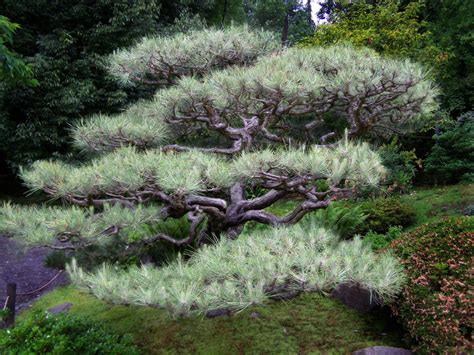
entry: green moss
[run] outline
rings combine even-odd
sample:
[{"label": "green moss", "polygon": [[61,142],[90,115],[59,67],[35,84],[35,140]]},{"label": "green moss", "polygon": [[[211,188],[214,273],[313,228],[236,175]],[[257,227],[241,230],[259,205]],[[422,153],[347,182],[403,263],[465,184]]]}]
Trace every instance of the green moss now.
[{"label": "green moss", "polygon": [[82,293],[70,286],[58,289],[44,296],[19,316],[20,321],[31,316],[34,310],[42,310],[66,302],[74,303],[70,313],[89,317],[94,320],[104,322],[111,330],[120,334],[130,333],[144,353],[160,353],[165,354],[184,353],[229,354],[246,352],[251,353],[346,353],[362,348],[375,345],[400,346],[401,334],[391,328],[391,323],[380,313],[363,315],[348,308],[339,302],[320,295],[311,294],[303,295],[287,302],[271,302],[265,306],[251,307],[231,317],[221,317],[213,319],[194,317],[183,319],[172,319],[165,311],[144,307],[109,305],[87,294]]},{"label": "green moss", "polygon": [[415,226],[439,219],[439,217],[450,216],[458,216],[462,214],[462,210],[474,201],[474,184],[459,184],[457,185],[447,186],[436,188],[417,189],[410,194],[400,196],[401,200],[411,205],[415,211],[416,217]]}]

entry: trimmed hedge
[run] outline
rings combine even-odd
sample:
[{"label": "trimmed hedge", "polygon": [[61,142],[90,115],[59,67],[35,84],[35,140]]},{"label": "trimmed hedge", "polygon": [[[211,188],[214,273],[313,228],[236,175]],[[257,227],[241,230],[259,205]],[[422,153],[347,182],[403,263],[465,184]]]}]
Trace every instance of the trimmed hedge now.
[{"label": "trimmed hedge", "polygon": [[469,295],[473,285],[472,276],[472,261],[474,257],[474,217],[453,217],[423,225],[392,242],[391,248],[401,259],[408,277],[409,282],[403,291],[400,300],[393,308],[412,337],[418,344],[416,350],[421,353],[455,353],[468,352],[473,349],[472,336],[472,316],[474,312],[474,304]]}]

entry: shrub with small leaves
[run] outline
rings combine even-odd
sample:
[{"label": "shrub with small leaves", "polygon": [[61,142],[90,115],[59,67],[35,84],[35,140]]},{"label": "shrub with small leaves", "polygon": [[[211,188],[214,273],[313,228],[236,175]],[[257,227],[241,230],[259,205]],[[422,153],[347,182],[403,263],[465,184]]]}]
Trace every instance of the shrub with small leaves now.
[{"label": "shrub with small leaves", "polygon": [[401,258],[404,269],[409,279],[394,310],[410,334],[418,343],[417,351],[421,353],[467,353],[473,349],[472,336],[472,316],[474,312],[474,304],[470,295],[472,291],[472,261],[474,257],[474,217],[453,217],[421,226],[392,243],[390,248]]},{"label": "shrub with small leaves", "polygon": [[390,142],[381,146],[379,150],[384,166],[388,169],[388,173],[383,185],[387,186],[387,192],[395,192],[404,193],[412,187],[413,180],[415,177],[417,167],[421,167],[421,161],[416,154],[415,149],[409,150],[403,150],[402,145],[398,142],[398,138],[395,136]]},{"label": "shrub with small leaves", "polygon": [[378,198],[365,201],[361,205],[362,212],[367,215],[366,221],[357,228],[357,233],[363,235],[370,231],[382,234],[386,233],[391,226],[400,226],[405,227],[411,225],[415,220],[415,210],[409,205],[396,198]]},{"label": "shrub with small leaves", "polygon": [[22,354],[82,354],[86,355],[99,354],[109,354],[132,355],[139,354],[138,350],[132,343],[130,337],[114,335],[106,331],[104,327],[99,325],[95,322],[91,322],[85,319],[62,314],[54,316],[47,314],[36,314],[36,315],[22,322],[14,328],[0,332],[0,353],[5,355]]}]

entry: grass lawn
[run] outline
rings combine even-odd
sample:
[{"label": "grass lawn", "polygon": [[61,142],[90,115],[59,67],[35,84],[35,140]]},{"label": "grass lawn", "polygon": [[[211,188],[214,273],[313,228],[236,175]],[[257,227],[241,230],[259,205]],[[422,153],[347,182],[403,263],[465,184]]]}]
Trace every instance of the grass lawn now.
[{"label": "grass lawn", "polygon": [[283,354],[309,353],[340,354],[375,345],[403,346],[400,341],[402,335],[388,317],[380,311],[364,315],[348,308],[339,302],[317,294],[306,294],[289,301],[274,301],[262,306],[251,307],[231,317],[224,316],[212,319],[197,317],[182,319],[173,319],[164,310],[145,307],[113,305],[107,304],[68,285],[45,295],[30,308],[20,315],[19,320],[31,316],[34,311],[43,311],[48,308],[66,302],[74,303],[70,313],[88,317],[93,320],[104,322],[111,330],[120,334],[131,333],[137,345],[147,354],[183,354],[196,353],[209,354],[274,353]]},{"label": "grass lawn", "polygon": [[474,184],[460,184],[435,188],[420,188],[415,190],[411,193],[400,197],[402,201],[410,205],[415,209],[416,215],[416,222],[414,227],[418,225],[423,224],[441,217],[461,215],[464,208],[471,204],[474,204]]}]

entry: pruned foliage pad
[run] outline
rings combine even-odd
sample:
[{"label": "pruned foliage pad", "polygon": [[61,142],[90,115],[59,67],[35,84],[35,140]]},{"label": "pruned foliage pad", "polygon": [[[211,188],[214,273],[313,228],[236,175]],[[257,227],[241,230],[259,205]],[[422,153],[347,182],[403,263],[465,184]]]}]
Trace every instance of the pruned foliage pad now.
[{"label": "pruned foliage pad", "polygon": [[113,303],[142,305],[167,308],[175,316],[185,316],[191,313],[205,313],[209,311],[222,310],[224,315],[229,311],[237,311],[251,305],[263,303],[270,298],[284,298],[303,292],[329,292],[338,284],[344,282],[354,282],[369,290],[378,301],[389,301],[400,291],[404,278],[399,262],[389,254],[376,255],[358,239],[346,242],[342,242],[329,231],[317,227],[307,228],[294,226],[264,231],[260,233],[244,235],[237,240],[222,239],[214,245],[204,247],[195,252],[187,262],[181,259],[161,268],[154,268],[149,266],[135,267],[123,270],[106,265],[92,273],[85,272],[74,263],[68,268],[69,274],[74,283],[100,298]]},{"label": "pruned foliage pad", "polygon": [[[349,196],[358,186],[375,185],[385,173],[377,154],[365,144],[354,144],[344,140],[334,148],[322,147],[291,149],[267,150],[239,154],[232,160],[196,151],[177,153],[164,153],[154,149],[143,153],[133,148],[124,148],[99,158],[84,166],[76,167],[59,162],[38,161],[31,170],[24,171],[23,178],[32,189],[45,191],[54,197],[82,207],[62,208],[21,208],[6,204],[0,211],[0,229],[3,233],[17,235],[26,245],[52,245],[56,248],[78,249],[121,236],[126,238],[127,233],[143,224],[151,224],[171,218],[188,217],[190,224],[189,235],[178,240],[164,233],[141,236],[139,241],[133,240],[128,242],[152,242],[162,240],[178,245],[201,243],[208,237],[223,232],[235,237],[246,222],[253,221],[270,225],[291,224],[300,220],[306,213],[328,206],[332,200]],[[301,202],[287,215],[279,217],[263,209],[290,195],[300,195]],[[258,185],[266,191],[262,196],[249,199],[245,198],[244,187],[249,184]]]},{"label": "pruned foliage pad", "polygon": [[[209,152],[231,154],[257,146],[257,142],[277,143],[304,142],[325,144],[337,140],[341,134],[334,127],[346,127],[350,138],[367,134],[389,135],[409,129],[437,107],[434,100],[437,92],[424,69],[416,63],[382,58],[370,50],[357,50],[351,47],[336,46],[327,48],[301,49],[291,49],[260,58],[254,66],[234,67],[220,71],[215,71],[201,78],[184,77],[169,88],[158,91],[153,101],[135,105],[120,115],[105,119],[102,115],[87,121],[77,127],[74,134],[76,145],[82,149],[93,152],[108,150],[125,145],[134,145],[142,149],[160,146],[167,150],[183,151],[190,148],[173,141],[200,130],[206,130],[221,136],[227,144],[202,150]],[[165,138],[167,127],[171,127],[168,143]],[[299,133],[290,137],[291,131]]]},{"label": "pruned foliage pad", "polygon": [[418,342],[418,350],[423,353],[439,352],[444,353],[466,353],[472,350],[472,317],[474,310],[472,299],[472,261],[474,257],[474,217],[456,217],[430,223],[421,226],[392,243],[391,247],[397,256],[401,257],[409,281],[403,290],[402,296],[394,308],[412,337]]}]

